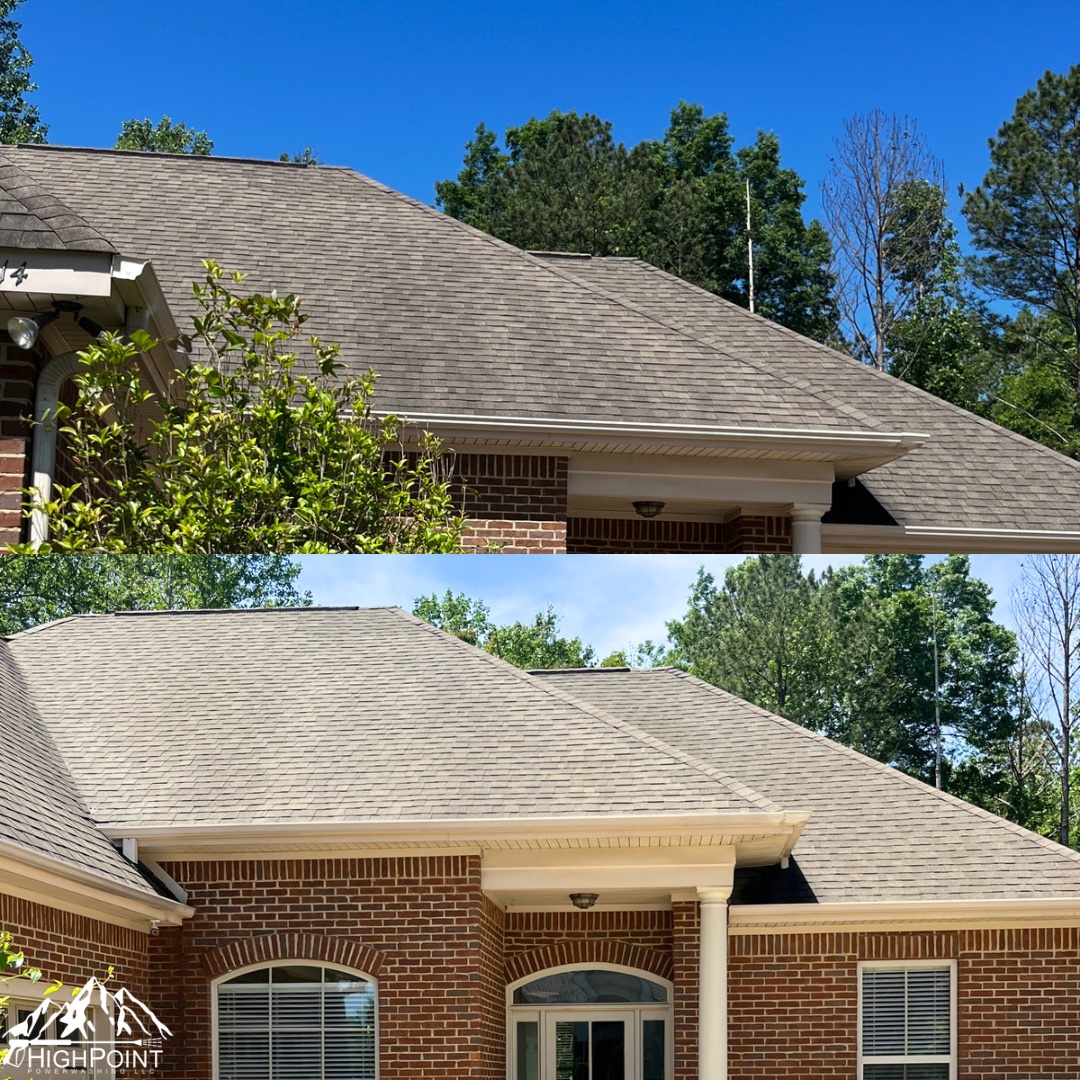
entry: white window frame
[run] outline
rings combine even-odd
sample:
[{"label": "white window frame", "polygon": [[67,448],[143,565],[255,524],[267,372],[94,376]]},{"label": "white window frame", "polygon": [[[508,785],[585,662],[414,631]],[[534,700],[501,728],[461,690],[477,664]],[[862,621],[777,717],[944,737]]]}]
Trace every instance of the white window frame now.
[{"label": "white window frame", "polygon": [[374,1050],[375,1080],[380,1077],[380,997],[378,980],[370,974],[349,965],[330,961],[296,957],[257,962],[236,968],[214,978],[211,983],[212,1080],[219,1080],[219,1046],[218,995],[219,987],[240,975],[253,971],[289,966],[319,967],[346,972],[371,984],[374,988],[375,1010],[374,1039]]},{"label": "white window frame", "polygon": [[[857,965],[858,995],[857,1022],[857,1078],[864,1080],[864,1066],[880,1064],[949,1064],[949,1080],[956,1080],[958,1064],[957,1007],[958,997],[956,960],[942,959],[938,960],[904,960],[860,961]],[[948,970],[950,974],[950,1051],[948,1055],[879,1055],[863,1057],[864,971],[905,970],[922,970],[926,969]]]},{"label": "white window frame", "polygon": [[[628,966],[601,962],[583,962],[555,966],[533,972],[510,983],[506,988],[507,1021],[506,1030],[506,1077],[511,1080],[515,1077],[516,1025],[517,1020],[538,1022],[540,1035],[541,1075],[545,1065],[544,1028],[545,1016],[561,1012],[634,1014],[636,1044],[640,1042],[643,1019],[661,1019],[665,1021],[665,1075],[674,1077],[674,985],[670,980],[649,971]],[[516,989],[546,976],[567,972],[601,970],[633,975],[664,986],[668,995],[667,1003],[648,1003],[644,1002],[618,1003],[607,1002],[540,1005],[530,1004],[514,1005],[513,994]]]}]

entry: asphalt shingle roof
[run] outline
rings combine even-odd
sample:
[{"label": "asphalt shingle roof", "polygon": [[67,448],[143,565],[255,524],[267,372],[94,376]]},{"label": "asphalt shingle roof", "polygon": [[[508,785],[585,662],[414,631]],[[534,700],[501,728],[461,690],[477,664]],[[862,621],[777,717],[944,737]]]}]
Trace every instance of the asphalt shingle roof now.
[{"label": "asphalt shingle roof", "polygon": [[0,799],[0,837],[23,848],[150,894],[154,892],[133,866],[125,860],[95,826],[47,727],[37,712],[28,687],[7,645],[0,641],[0,729],[6,754],[5,767],[6,774]]},{"label": "asphalt shingle roof", "polygon": [[[2,148],[0,190],[18,197],[29,177],[125,255],[150,259],[181,325],[196,309],[189,289],[207,256],[249,273],[250,288],[299,292],[321,337],[343,343],[342,359],[355,370],[378,370],[377,405],[403,413],[701,424],[930,434],[931,443],[864,475],[860,499],[846,500],[825,521],[891,521],[908,526],[1080,530],[1080,464],[755,316],[633,259],[545,258],[520,251],[347,169],[200,157],[26,146]],[[30,248],[38,243],[32,230],[19,243]]]},{"label": "asphalt shingle roof", "polygon": [[99,232],[51,193],[11,162],[0,157],[0,247],[46,250],[76,250],[102,252],[113,252],[113,247]]},{"label": "asphalt shingle roof", "polygon": [[660,669],[637,671],[595,669],[575,672],[537,673],[542,680],[561,686],[570,696],[606,710],[728,772],[790,810],[809,810],[810,819],[796,847],[790,870],[779,872],[795,879],[801,874],[817,902],[1051,898],[1080,897],[1080,854],[983,811],[679,671]]},{"label": "asphalt shingle roof", "polygon": [[778,808],[713,766],[706,766],[510,665],[395,609],[262,609],[225,612],[133,614],[75,617],[8,640],[35,702],[96,822],[107,826],[408,820],[716,811],[774,811]]}]

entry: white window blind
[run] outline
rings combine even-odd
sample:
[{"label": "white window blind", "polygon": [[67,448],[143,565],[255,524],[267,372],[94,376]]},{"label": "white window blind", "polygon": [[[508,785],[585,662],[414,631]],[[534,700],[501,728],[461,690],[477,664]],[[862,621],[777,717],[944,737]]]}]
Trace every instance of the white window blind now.
[{"label": "white window blind", "polygon": [[864,966],[861,972],[862,1017],[861,1032],[861,1080],[952,1080],[954,1059],[953,970],[950,966],[889,967]]},{"label": "white window blind", "polygon": [[348,973],[315,966],[284,965],[243,974],[218,986],[218,1075],[221,1080],[376,1080],[376,1009],[374,984]]}]

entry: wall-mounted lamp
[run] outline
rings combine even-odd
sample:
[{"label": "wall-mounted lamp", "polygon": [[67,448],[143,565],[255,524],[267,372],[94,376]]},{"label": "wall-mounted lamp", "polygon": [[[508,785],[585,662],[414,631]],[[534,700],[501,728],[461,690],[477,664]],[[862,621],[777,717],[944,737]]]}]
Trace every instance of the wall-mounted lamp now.
[{"label": "wall-mounted lamp", "polygon": [[655,501],[634,501],[632,505],[636,513],[643,518],[651,519],[658,516],[665,506],[665,502]]},{"label": "wall-mounted lamp", "polygon": [[33,317],[15,316],[7,321],[7,330],[14,343],[21,349],[29,350],[35,345],[41,329],[53,322],[63,313],[71,313],[75,318],[75,323],[93,338],[101,334],[103,328],[93,320],[81,315],[82,305],[72,301],[54,301],[53,310]]},{"label": "wall-mounted lamp", "polygon": [[575,907],[584,910],[588,909],[594,906],[598,898],[598,894],[594,893],[574,893],[569,895],[569,898]]}]

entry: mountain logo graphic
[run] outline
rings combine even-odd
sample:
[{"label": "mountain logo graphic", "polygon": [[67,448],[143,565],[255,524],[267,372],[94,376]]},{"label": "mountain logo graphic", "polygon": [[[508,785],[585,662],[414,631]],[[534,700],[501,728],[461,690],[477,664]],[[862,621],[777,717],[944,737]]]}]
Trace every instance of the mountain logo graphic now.
[{"label": "mountain logo graphic", "polygon": [[44,1045],[59,1046],[102,1043],[142,1045],[146,1040],[169,1037],[172,1033],[145,1004],[123,987],[113,994],[101,981],[92,977],[75,993],[70,1001],[61,1004],[52,997],[47,998],[30,1014],[8,1029],[6,1037],[13,1050],[20,1046]]}]

